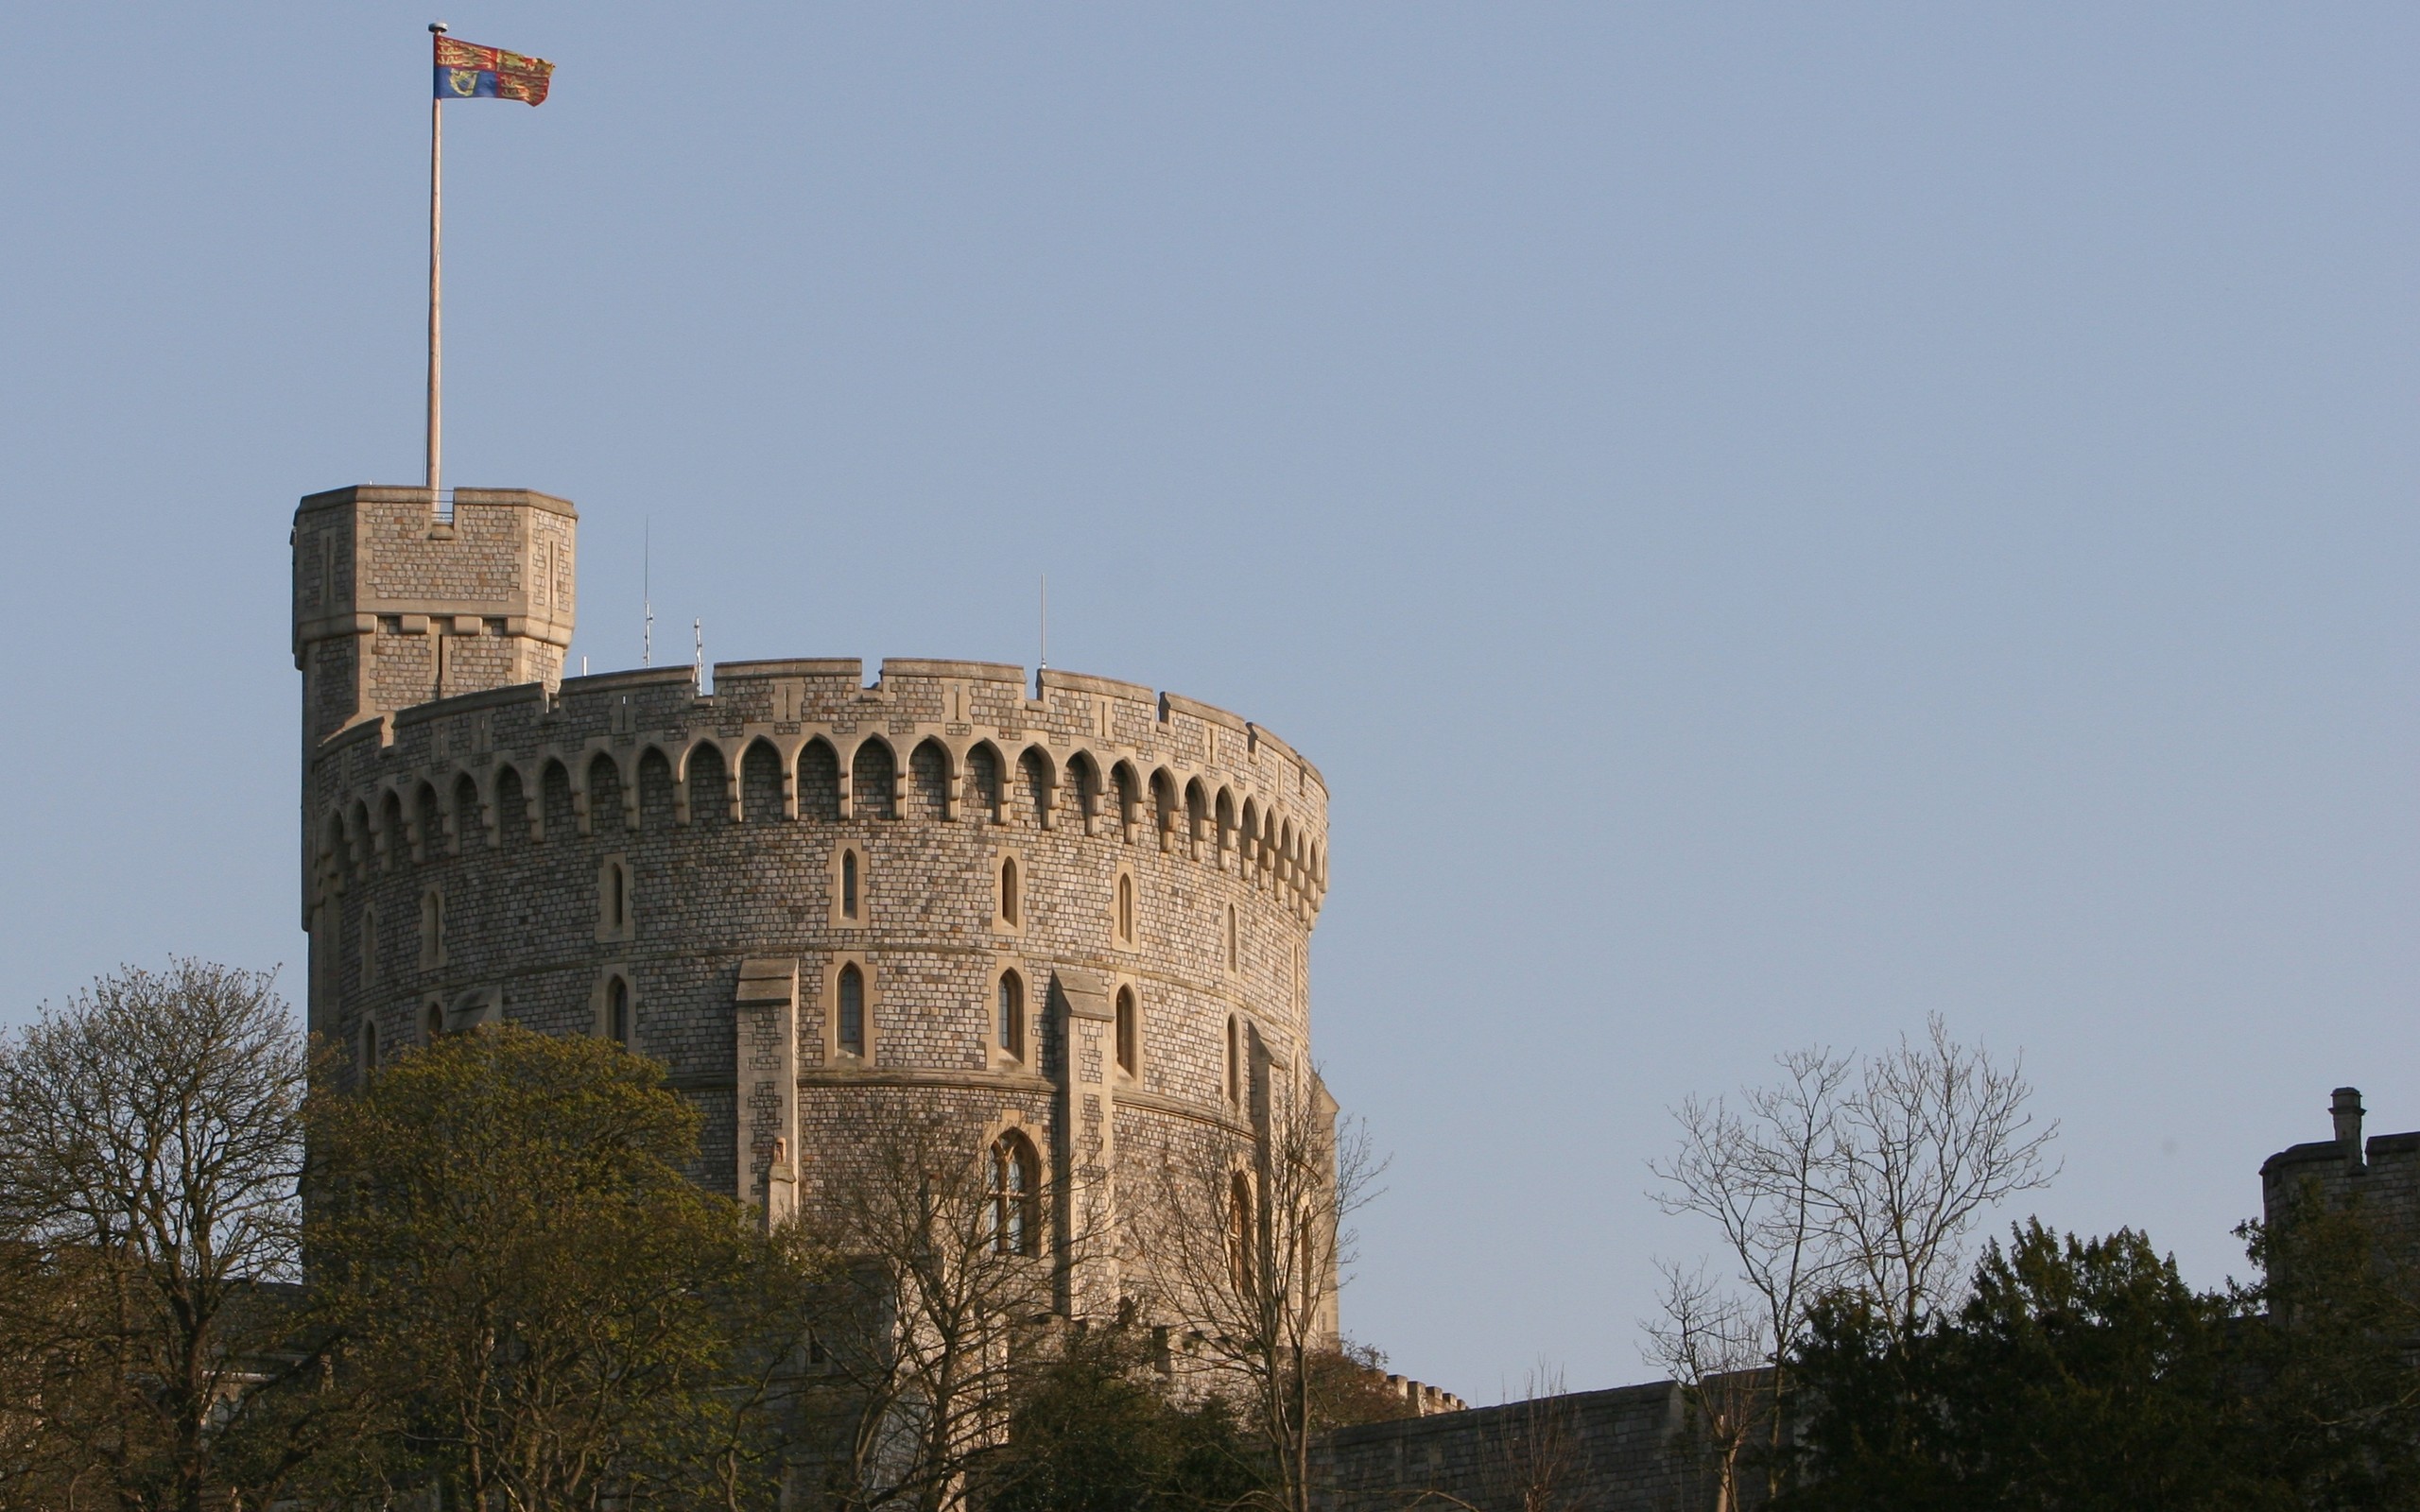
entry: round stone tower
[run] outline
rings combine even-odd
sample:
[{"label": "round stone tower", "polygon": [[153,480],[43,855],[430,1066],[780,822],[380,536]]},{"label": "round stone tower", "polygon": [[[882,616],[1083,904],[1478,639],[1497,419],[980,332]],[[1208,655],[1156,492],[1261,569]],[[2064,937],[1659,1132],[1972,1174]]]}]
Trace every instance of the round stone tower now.
[{"label": "round stone tower", "polygon": [[975,662],[887,659],[871,684],[855,659],[719,663],[704,695],[686,667],[561,679],[571,626],[574,511],[566,502],[518,490],[458,490],[445,508],[424,490],[357,488],[302,500],[294,535],[296,647],[304,680],[304,920],[311,933],[309,1022],[365,1065],[439,1034],[504,1020],[550,1033],[610,1035],[660,1060],[705,1116],[702,1179],[781,1218],[851,1100],[877,1089],[1016,1130],[1061,1177],[1098,1167],[1103,1194],[1143,1190],[1140,1163],[1208,1128],[1250,1135],[1271,1075],[1310,1074],[1306,950],[1326,880],[1324,788],[1317,770],[1267,730],[1209,705],[1106,679]]}]

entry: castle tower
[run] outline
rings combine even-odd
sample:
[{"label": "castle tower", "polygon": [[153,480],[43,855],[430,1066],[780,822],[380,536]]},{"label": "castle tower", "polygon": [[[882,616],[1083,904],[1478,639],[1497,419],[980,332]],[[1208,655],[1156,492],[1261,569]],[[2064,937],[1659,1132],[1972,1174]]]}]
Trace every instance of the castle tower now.
[{"label": "castle tower", "polygon": [[305,1014],[313,1028],[321,1026],[332,992],[334,906],[312,873],[325,848],[312,833],[312,816],[323,808],[313,754],[329,735],[411,706],[460,694],[527,683],[556,684],[573,630],[576,510],[568,501],[525,490],[454,490],[448,497],[424,488],[368,486],[331,490],[301,500],[292,530],[293,655],[302,677],[302,923],[314,939]]},{"label": "castle tower", "polygon": [[572,627],[575,512],[567,502],[522,490],[458,490],[449,510],[424,489],[358,487],[302,499],[294,527],[294,650],[304,682],[302,906],[311,936],[308,1021],[364,1073],[389,1056],[480,1023],[611,1038],[656,1060],[703,1117],[696,1178],[778,1219],[834,1191],[876,1110],[942,1118],[979,1135],[1003,1204],[1032,1195],[1035,1241],[1059,1256],[1065,1314],[1114,1315],[1150,1260],[1114,1247],[1118,1214],[1150,1198],[1168,1162],[1251,1145],[1263,1135],[1272,1078],[1311,1075],[1307,950],[1327,884],[1325,782],[1272,732],[1224,710],[1116,679],[975,662],[890,659],[871,682],[855,658],[723,663],[705,694],[689,665],[561,677]]},{"label": "castle tower", "polygon": [[454,490],[450,506],[421,488],[357,486],[307,496],[298,507],[293,532],[293,651],[303,679],[303,741],[306,753],[327,736],[362,719],[456,695],[529,682],[555,684],[573,631],[576,510],[568,501],[524,490]]}]

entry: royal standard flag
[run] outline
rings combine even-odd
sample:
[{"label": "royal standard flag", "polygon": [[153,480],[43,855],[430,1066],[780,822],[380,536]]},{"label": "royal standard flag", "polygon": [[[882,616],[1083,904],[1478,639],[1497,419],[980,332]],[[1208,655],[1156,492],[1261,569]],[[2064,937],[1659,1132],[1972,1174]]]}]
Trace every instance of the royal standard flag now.
[{"label": "royal standard flag", "polygon": [[534,106],[546,99],[553,64],[544,60],[462,42],[439,34],[435,41],[434,94],[441,99],[485,98],[519,100]]}]

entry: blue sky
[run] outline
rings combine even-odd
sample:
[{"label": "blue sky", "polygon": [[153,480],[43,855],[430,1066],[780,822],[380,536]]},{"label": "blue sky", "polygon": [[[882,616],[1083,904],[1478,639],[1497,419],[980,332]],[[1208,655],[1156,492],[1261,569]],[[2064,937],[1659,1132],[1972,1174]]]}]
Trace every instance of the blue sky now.
[{"label": "blue sky", "polygon": [[[1334,794],[1332,887],[1314,947],[1316,1032],[1331,1082],[1396,1156],[1345,1315],[1406,1372],[1492,1400],[1543,1356],[1582,1386],[1634,1380],[1654,1256],[1705,1242],[1642,1196],[1679,1097],[1737,1085],[1793,1044],[1879,1045],[1932,1012],[2029,1065],[2067,1165],[2031,1211],[2075,1228],[2143,1226],[2203,1283],[2228,1272],[2265,1153],[2325,1133],[2328,1088],[2360,1083],[2378,1128],[2420,1127],[2413,1040],[2415,412],[2414,13],[2391,6],[638,6],[464,4],[454,33],[558,60],[554,98],[449,113],[449,482],[543,488],[583,508],[579,643],[597,671],[636,662],[642,533],[674,660],[701,617],[710,657],[929,655],[1032,662],[1036,576],[1050,576],[1052,663],[1204,697],[1271,727],[1321,766]],[[0,758],[0,1022],[124,961],[186,952],[300,972],[291,854],[297,686],[286,647],[286,524],[304,491],[418,476],[427,11],[366,4],[46,8],[14,18],[0,170],[0,491],[16,689]]]}]

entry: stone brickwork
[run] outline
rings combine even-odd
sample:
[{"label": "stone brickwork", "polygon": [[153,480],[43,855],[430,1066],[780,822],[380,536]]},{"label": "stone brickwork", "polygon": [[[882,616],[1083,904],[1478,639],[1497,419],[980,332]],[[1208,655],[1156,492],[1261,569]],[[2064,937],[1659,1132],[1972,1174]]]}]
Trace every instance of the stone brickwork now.
[{"label": "stone brickwork", "polygon": [[[1715,1506],[1719,1485],[1713,1461],[1694,1429],[1685,1394],[1675,1383],[1664,1382],[1359,1426],[1337,1431],[1315,1445],[1313,1466],[1321,1512],[1400,1512],[1403,1508],[1463,1506],[1475,1512],[1531,1512],[1542,1507],[1594,1512],[1699,1512]],[[1741,1486],[1740,1504],[1753,1507],[1763,1502],[1761,1483]]]},{"label": "stone brickwork", "polygon": [[[1078,1188],[1141,1191],[1140,1166],[1211,1131],[1249,1132],[1256,1086],[1308,1063],[1307,943],[1326,885],[1325,789],[1317,771],[1271,733],[1219,709],[1120,681],[981,662],[890,659],[871,685],[855,659],[719,664],[704,696],[687,667],[560,679],[572,616],[573,509],[562,501],[521,491],[459,490],[444,522],[424,490],[361,488],[311,496],[299,508],[294,538],[296,649],[304,676],[305,920],[312,933],[308,1021],[358,1057],[421,1043],[430,1033],[499,1018],[549,1033],[608,1033],[618,990],[634,1047],[659,1058],[706,1117],[700,1181],[770,1209],[813,1198],[817,1163],[849,1101],[876,1090],[1033,1129],[1065,1174],[1097,1163],[1112,1179]],[[843,970],[863,984],[862,1052],[843,1044],[837,1014]],[[1003,973],[1014,973],[1028,1026],[1022,1044],[1003,1043],[997,1005]],[[1131,1066],[1117,1063],[1120,997],[1132,1005]],[[1251,1065],[1230,1097],[1229,1026]]]},{"label": "stone brickwork", "polygon": [[2420,1264],[2420,1131],[2362,1137],[2363,1109],[2359,1090],[2345,1086],[2333,1091],[2330,1108],[2335,1139],[2295,1144],[2267,1159],[2260,1170],[2265,1221],[2274,1225],[2295,1203],[2314,1197],[2330,1208],[2355,1207],[2374,1228],[2379,1243],[2404,1265]]}]

